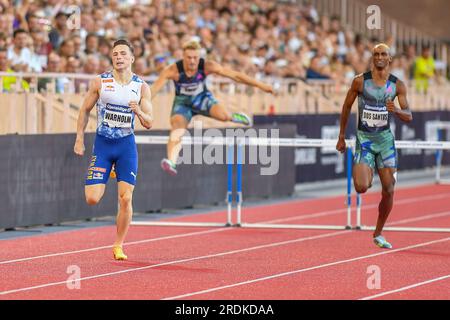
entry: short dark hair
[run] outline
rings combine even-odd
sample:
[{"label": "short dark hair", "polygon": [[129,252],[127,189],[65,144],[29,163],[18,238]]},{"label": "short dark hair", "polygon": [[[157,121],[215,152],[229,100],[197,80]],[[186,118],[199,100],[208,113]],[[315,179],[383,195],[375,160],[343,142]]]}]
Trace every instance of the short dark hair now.
[{"label": "short dark hair", "polygon": [[16,38],[17,34],[23,33],[27,34],[29,33],[25,30],[20,28],[18,29],[16,29],[13,33],[13,38]]},{"label": "short dark hair", "polygon": [[113,50],[116,46],[121,45],[125,45],[129,48],[131,53],[132,53],[133,56],[134,54],[134,49],[130,42],[128,40],[124,39],[120,39],[116,41],[115,41],[112,48]]}]

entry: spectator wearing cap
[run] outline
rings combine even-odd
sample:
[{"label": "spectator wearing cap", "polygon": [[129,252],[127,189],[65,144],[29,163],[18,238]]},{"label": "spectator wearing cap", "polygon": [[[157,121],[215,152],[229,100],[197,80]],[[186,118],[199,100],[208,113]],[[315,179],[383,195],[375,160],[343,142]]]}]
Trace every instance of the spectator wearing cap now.
[{"label": "spectator wearing cap", "polygon": [[49,34],[49,38],[53,48],[58,48],[65,38],[69,37],[71,31],[69,29],[67,25],[68,15],[61,11],[56,14],[54,21],[54,26],[50,32]]}]

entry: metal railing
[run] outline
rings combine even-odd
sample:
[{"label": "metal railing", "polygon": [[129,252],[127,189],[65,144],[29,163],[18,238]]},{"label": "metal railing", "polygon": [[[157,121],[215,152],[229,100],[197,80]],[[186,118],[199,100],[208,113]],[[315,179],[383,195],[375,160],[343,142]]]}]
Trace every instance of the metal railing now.
[{"label": "metal railing", "polygon": [[[77,116],[88,86],[88,82],[97,76],[91,75],[52,73],[44,74],[24,73],[0,73],[0,92],[2,91],[2,76],[16,77],[16,82],[9,93],[0,93],[0,109],[3,116],[0,120],[0,134],[11,133],[50,133],[75,132]],[[275,84],[279,88],[276,96],[269,95],[257,89],[225,79],[211,77],[208,82],[208,87],[219,101],[233,111],[244,111],[251,115],[340,113],[342,104],[350,84],[338,82],[331,80],[310,80],[306,82],[296,79],[264,79]],[[408,99],[413,111],[440,110],[450,110],[450,86],[447,82],[443,83],[436,83],[430,86],[427,94],[416,92],[413,82],[408,82]],[[173,84],[170,82],[154,99],[154,122],[153,129],[168,129],[170,124],[169,116],[174,94]],[[39,79],[45,79],[49,82],[41,92],[37,91]],[[65,79],[62,88],[62,92],[58,92],[56,86],[59,79]],[[95,131],[95,120],[93,115],[87,131]],[[216,126],[221,124],[205,118],[206,126]],[[29,84],[28,92],[22,86],[22,80],[27,80]],[[154,79],[149,76],[142,79],[151,83]],[[76,82],[82,80],[86,81],[77,86]],[[139,123],[135,124],[139,129]]]}]

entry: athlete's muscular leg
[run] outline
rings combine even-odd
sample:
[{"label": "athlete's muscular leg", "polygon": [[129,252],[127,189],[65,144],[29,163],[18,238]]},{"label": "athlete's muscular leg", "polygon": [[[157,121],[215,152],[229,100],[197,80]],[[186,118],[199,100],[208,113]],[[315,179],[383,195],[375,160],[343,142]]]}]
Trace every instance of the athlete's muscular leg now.
[{"label": "athlete's muscular leg", "polygon": [[103,184],[86,185],[85,188],[85,196],[87,204],[92,205],[96,205],[101,199],[105,191],[105,184],[101,183]]},{"label": "athlete's muscular leg", "polygon": [[371,185],[373,178],[373,172],[372,168],[368,165],[364,163],[359,163],[354,165],[353,170],[353,177],[354,185],[356,192],[361,193],[365,193],[371,186]]},{"label": "athlete's muscular leg", "polygon": [[232,119],[231,113],[223,106],[219,105],[220,104],[216,104],[212,106],[209,112],[210,116],[215,119],[217,120],[226,122],[227,121],[231,121]]},{"label": "athlete's muscular leg", "polygon": [[395,181],[394,174],[397,170],[394,168],[383,168],[378,170],[379,175],[382,186],[382,198],[380,202],[378,207],[379,213],[376,229],[374,232],[373,236],[376,237],[380,235],[393,206],[394,192]]},{"label": "athlete's muscular leg", "polygon": [[167,157],[172,163],[176,164],[178,157],[182,147],[181,141],[182,137],[185,133],[188,126],[188,120],[183,116],[179,114],[175,114],[170,118],[171,125],[171,129],[169,141],[167,145]]},{"label": "athlete's muscular leg", "polygon": [[134,186],[128,183],[123,181],[118,181],[118,190],[119,210],[116,221],[117,229],[117,233],[116,240],[113,246],[122,246],[130,224],[132,217],[133,210],[132,207],[132,198]]}]

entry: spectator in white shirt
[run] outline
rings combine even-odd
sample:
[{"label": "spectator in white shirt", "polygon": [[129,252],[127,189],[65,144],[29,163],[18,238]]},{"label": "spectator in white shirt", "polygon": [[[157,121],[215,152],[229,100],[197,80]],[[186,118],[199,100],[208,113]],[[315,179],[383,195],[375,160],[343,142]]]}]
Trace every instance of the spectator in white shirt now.
[{"label": "spectator in white shirt", "polygon": [[11,66],[14,71],[21,72],[28,72],[32,71],[30,65],[32,53],[29,48],[27,48],[28,37],[28,33],[23,29],[16,29],[13,34],[13,44],[8,50],[8,58],[11,62]]}]

